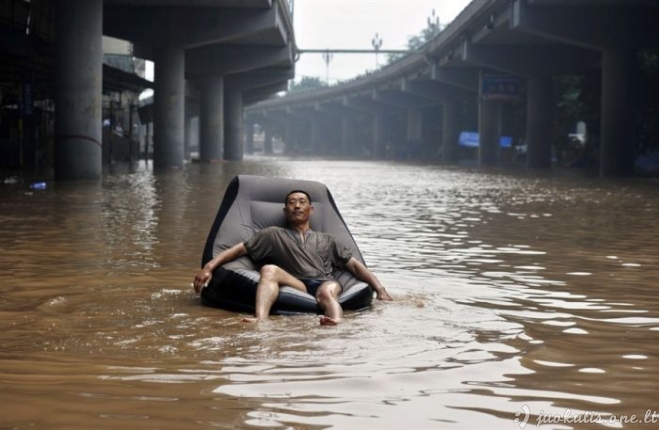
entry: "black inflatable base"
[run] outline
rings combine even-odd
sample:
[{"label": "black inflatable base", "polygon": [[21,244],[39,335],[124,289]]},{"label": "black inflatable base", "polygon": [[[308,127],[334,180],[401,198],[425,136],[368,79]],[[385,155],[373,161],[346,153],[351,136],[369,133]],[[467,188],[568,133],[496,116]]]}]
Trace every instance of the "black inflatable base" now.
[{"label": "black inflatable base", "polygon": [[[284,199],[288,191],[301,188],[310,194],[314,208],[311,218],[311,229],[331,233],[351,249],[353,257],[364,263],[361,253],[341,216],[327,187],[319,182],[241,175],[235,177],[228,186],[213,224],[209,233],[202,257],[202,267],[221,251],[248,239],[258,230],[274,225],[285,227],[286,221],[283,213]],[[259,276],[257,265],[247,257],[242,257],[215,269],[210,285],[202,290],[201,298],[204,305],[240,312],[253,313]],[[342,285],[343,290],[338,300],[344,310],[362,310],[370,308],[373,298],[373,290],[369,285],[357,279],[347,270],[335,270],[332,276]],[[271,310],[271,314],[321,313],[320,309],[314,297],[293,288],[284,286]]]}]

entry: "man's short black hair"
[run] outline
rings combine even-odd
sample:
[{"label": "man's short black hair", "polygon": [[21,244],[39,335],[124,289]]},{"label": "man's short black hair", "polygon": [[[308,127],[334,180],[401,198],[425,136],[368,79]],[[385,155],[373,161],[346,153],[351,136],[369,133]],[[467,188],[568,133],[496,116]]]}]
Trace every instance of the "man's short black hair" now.
[{"label": "man's short black hair", "polygon": [[303,190],[297,189],[289,192],[286,196],[284,202],[284,204],[287,204],[289,196],[292,194],[299,193],[304,193],[311,205],[312,201],[308,192],[307,192]]}]

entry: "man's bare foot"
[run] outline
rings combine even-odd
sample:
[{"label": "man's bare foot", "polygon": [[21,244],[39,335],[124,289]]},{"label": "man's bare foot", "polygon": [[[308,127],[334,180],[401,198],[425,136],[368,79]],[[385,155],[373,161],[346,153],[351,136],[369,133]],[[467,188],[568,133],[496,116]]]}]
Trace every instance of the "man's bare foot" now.
[{"label": "man's bare foot", "polygon": [[242,320],[243,322],[248,323],[256,323],[260,321],[260,319],[255,317],[243,317]]},{"label": "man's bare foot", "polygon": [[331,318],[331,317],[324,315],[323,314],[320,318],[320,324],[323,325],[337,326],[340,322],[340,319]]}]

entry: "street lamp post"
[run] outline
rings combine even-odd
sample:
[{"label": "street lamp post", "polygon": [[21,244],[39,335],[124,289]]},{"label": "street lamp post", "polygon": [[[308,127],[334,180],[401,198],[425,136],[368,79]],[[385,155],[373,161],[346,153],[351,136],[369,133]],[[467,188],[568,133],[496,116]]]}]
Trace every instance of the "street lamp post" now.
[{"label": "street lamp post", "polygon": [[371,42],[373,47],[375,51],[375,57],[376,69],[379,65],[378,60],[378,53],[380,48],[381,48],[383,41],[382,39],[376,31],[376,33],[374,37]]},{"label": "street lamp post", "polygon": [[430,17],[429,16],[427,20],[428,24],[428,28],[430,31],[432,35],[432,37],[436,36],[439,32],[441,30],[439,17],[435,15],[435,9],[432,9],[432,13]]},{"label": "street lamp post", "polygon": [[326,82],[329,86],[329,64],[333,58],[333,54],[327,49],[322,55],[322,57],[326,65]]}]

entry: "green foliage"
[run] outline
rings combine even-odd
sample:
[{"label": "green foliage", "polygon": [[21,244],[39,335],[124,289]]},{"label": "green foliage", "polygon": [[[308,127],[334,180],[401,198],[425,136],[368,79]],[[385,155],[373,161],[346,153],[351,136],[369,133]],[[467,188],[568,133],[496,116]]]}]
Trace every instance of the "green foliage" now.
[{"label": "green foliage", "polygon": [[[421,47],[438,35],[439,33],[436,29],[429,27],[425,27],[418,35],[408,36],[407,49],[415,51],[421,49]],[[387,64],[402,58],[406,54],[388,54],[387,60]]]},{"label": "green foliage", "polygon": [[639,59],[640,67],[642,73],[651,74],[659,74],[659,47],[654,47],[656,48],[647,49],[640,51],[638,55]]},{"label": "green foliage", "polygon": [[594,126],[599,122],[599,106],[601,79],[598,70],[597,73],[592,73],[585,75],[565,75],[554,78],[554,89],[558,114],[556,118],[561,126],[561,135],[566,131],[574,132],[566,129],[581,120],[586,121],[590,130],[595,130]]},{"label": "green foliage", "polygon": [[[556,139],[563,139],[567,133],[574,132],[573,128],[576,121],[586,121],[590,137],[596,137],[600,131],[601,99],[601,69],[594,69],[588,73],[579,75],[565,75],[554,78],[554,91],[556,114],[554,118],[554,130]],[[636,145],[636,149],[639,153],[648,148],[659,148],[659,46],[639,51],[637,57],[638,76],[634,83],[638,87],[632,91],[637,98],[629,108],[633,110],[633,123],[634,135],[629,137]]]},{"label": "green foliage", "polygon": [[302,91],[312,90],[325,87],[328,85],[318,77],[311,77],[305,76],[298,82],[291,81],[288,92],[290,93]]}]

